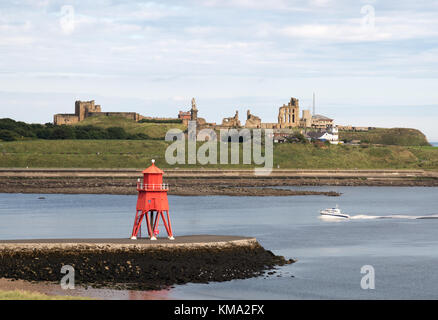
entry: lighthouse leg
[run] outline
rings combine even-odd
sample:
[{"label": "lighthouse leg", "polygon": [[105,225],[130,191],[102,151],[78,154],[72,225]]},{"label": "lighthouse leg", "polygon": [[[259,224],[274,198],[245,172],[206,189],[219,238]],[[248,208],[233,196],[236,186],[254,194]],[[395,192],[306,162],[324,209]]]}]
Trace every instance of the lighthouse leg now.
[{"label": "lighthouse leg", "polygon": [[142,212],[139,216],[138,213],[140,211],[137,211],[136,216],[134,223],[133,231],[132,232],[131,239],[135,240],[136,238],[137,240],[137,236],[139,229],[139,227],[143,218],[143,214]]},{"label": "lighthouse leg", "polygon": [[146,216],[146,221],[148,232],[148,234],[152,241],[153,233],[151,228],[152,212],[151,213],[151,219],[149,216],[149,212],[145,214]]},{"label": "lighthouse leg", "polygon": [[151,240],[157,240],[157,238],[155,236],[155,231],[157,227],[158,229],[159,217],[159,212],[157,212],[159,211],[155,212],[155,219],[153,224],[152,231],[153,232],[151,238]]},{"label": "lighthouse leg", "polygon": [[163,211],[160,211],[161,217],[162,215],[163,222],[165,226],[168,236],[168,237],[170,240],[174,240],[174,238],[172,234],[172,231],[170,225],[170,221],[169,216],[167,213],[168,219],[169,224],[167,223],[165,218],[164,215]]},{"label": "lighthouse leg", "polygon": [[138,215],[139,211],[137,209],[136,214],[136,216],[135,216],[133,228],[131,236],[131,239],[135,240],[136,238],[137,240],[137,236],[136,232],[138,223],[138,217],[139,219]]},{"label": "lighthouse leg", "polygon": [[170,240],[174,240],[173,233],[171,225],[170,214],[169,216],[169,211],[166,211],[168,223],[169,228],[170,232],[169,237]]},{"label": "lighthouse leg", "polygon": [[[154,216],[154,211],[150,211],[150,227],[153,232],[154,228],[154,221],[155,223]],[[151,233],[151,237],[152,235],[154,233]]]},{"label": "lighthouse leg", "polygon": [[159,215],[158,217],[159,213],[157,212],[155,212],[155,219],[153,220],[154,222],[152,226],[153,231],[155,231],[155,227],[156,228],[158,227],[158,223]]}]

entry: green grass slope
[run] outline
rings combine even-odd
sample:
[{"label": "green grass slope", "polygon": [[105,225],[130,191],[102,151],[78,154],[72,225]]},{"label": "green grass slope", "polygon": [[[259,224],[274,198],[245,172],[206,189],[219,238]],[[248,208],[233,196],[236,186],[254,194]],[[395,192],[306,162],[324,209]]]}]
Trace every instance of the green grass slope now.
[{"label": "green grass slope", "polygon": [[167,131],[173,128],[180,129],[184,131],[187,127],[182,124],[172,123],[139,123],[132,120],[121,117],[92,116],[94,117],[89,117],[75,125],[78,126],[82,126],[91,125],[104,128],[115,127],[121,127],[128,133],[132,134],[143,133],[147,135],[152,138],[161,138],[164,140],[165,135]]},{"label": "green grass slope", "polygon": [[326,147],[320,148],[310,144],[304,145],[294,145],[282,144],[275,147],[274,155],[274,168],[278,164],[282,168],[337,169],[438,169],[438,148],[422,147],[382,146],[353,146],[333,145]]},{"label": "green grass slope", "polygon": [[351,141],[352,140],[360,140],[366,143],[388,145],[413,146],[430,146],[427,140],[425,135],[420,131],[416,129],[402,128],[393,128],[389,129],[381,128],[377,128],[365,132],[361,132],[339,131],[339,139]]},{"label": "green grass slope", "polygon": [[[165,152],[169,142],[157,140],[35,140],[29,141],[0,142],[0,167],[63,168],[143,168],[149,164],[151,159],[156,159],[158,165],[163,168],[175,167],[218,168],[230,169],[235,168],[249,168],[253,165],[198,165],[185,165],[177,164],[171,167],[165,160]],[[274,168],[317,169],[438,169],[438,148],[431,147],[375,146],[352,146],[344,145],[316,146],[312,144],[279,144],[274,146]],[[220,154],[218,149],[218,158]]]}]

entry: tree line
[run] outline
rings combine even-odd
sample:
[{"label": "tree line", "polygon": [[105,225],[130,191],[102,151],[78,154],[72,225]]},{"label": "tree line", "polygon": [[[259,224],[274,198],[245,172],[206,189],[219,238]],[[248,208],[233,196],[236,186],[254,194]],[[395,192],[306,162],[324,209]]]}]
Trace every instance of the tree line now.
[{"label": "tree line", "polygon": [[78,139],[82,140],[93,139],[120,139],[143,140],[155,139],[144,133],[131,134],[126,132],[124,128],[120,127],[115,127],[103,128],[90,125],[82,126],[55,125],[51,123],[41,124],[28,124],[24,122],[17,121],[7,118],[0,119],[0,140],[9,141],[37,139],[58,140],[67,139]]}]

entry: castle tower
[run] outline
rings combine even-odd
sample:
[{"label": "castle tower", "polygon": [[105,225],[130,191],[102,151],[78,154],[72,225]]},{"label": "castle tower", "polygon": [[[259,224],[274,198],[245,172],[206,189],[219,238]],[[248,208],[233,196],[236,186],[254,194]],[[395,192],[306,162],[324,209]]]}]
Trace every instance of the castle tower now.
[{"label": "castle tower", "polygon": [[300,120],[300,126],[306,128],[310,128],[312,124],[312,118],[311,111],[309,110],[302,110],[302,117]]},{"label": "castle tower", "polygon": [[141,182],[139,178],[137,185],[138,196],[135,219],[131,239],[135,240],[139,234],[141,235],[141,224],[144,217],[146,217],[146,222],[148,233],[150,240],[156,240],[156,236],[159,233],[158,228],[160,217],[161,217],[169,238],[170,240],[174,240],[169,213],[169,208],[167,194],[169,186],[163,183],[163,171],[155,166],[155,160],[152,160],[152,165],[143,171],[143,182]]},{"label": "castle tower", "polygon": [[95,112],[101,112],[101,106],[99,105],[95,105],[95,100],[90,100],[92,101],[76,101],[75,104],[75,114],[78,118],[79,122],[85,119],[88,115],[88,113]]},{"label": "castle tower", "polygon": [[192,98],[191,105],[192,103],[192,107],[190,111],[191,115],[191,120],[193,121],[197,121],[198,117],[197,116],[198,110],[197,110],[195,98]]},{"label": "castle tower", "polygon": [[278,122],[281,128],[286,128],[295,127],[299,126],[299,100],[295,98],[292,97],[290,101],[287,106],[284,104],[283,106],[279,108]]}]

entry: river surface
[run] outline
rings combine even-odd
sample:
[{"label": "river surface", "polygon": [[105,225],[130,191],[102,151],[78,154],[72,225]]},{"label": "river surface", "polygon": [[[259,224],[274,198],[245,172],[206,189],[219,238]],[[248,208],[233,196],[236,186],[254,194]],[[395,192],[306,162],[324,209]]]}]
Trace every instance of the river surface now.
[{"label": "river surface", "polygon": [[[438,188],[430,187],[292,187],[296,189],[342,192],[342,197],[310,196],[270,197],[237,197],[215,196],[189,197],[169,196],[173,229],[176,235],[205,234],[254,236],[265,248],[285,257],[298,259],[297,263],[278,268],[275,274],[249,279],[217,283],[180,285],[168,291],[142,293],[122,292],[108,297],[126,298],[219,299],[438,299]],[[0,239],[65,238],[84,237],[97,238],[126,237],[130,235],[135,212],[136,196],[106,195],[72,195],[0,194]],[[321,219],[318,210],[337,205],[353,217],[349,220]],[[365,265],[373,266],[375,274],[375,289],[361,289],[361,267]]]}]

